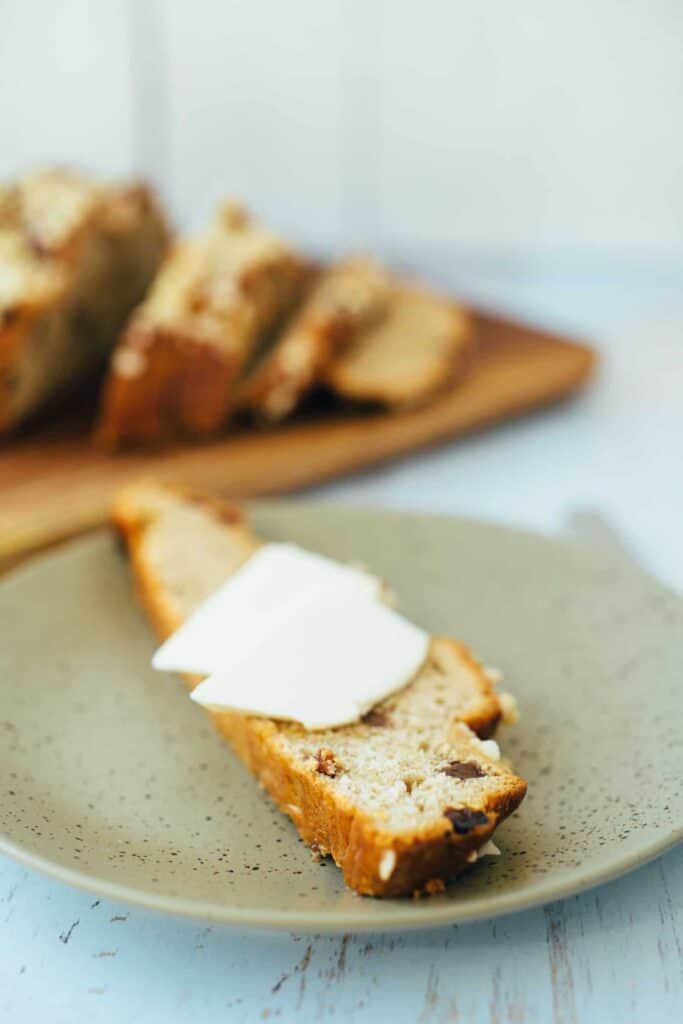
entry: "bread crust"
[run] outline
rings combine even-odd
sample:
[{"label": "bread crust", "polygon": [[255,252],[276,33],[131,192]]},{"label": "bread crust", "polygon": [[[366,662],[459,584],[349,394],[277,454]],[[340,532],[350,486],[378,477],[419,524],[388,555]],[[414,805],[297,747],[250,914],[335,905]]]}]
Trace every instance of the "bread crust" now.
[{"label": "bread crust", "polygon": [[234,355],[198,338],[170,328],[132,325],[127,332],[125,344],[114,356],[103,394],[103,412],[97,434],[97,441],[106,447],[123,447],[129,444],[143,443],[147,445],[164,444],[175,438],[206,436],[220,429],[228,412],[228,395],[239,369]]},{"label": "bread crust", "polygon": [[[234,713],[207,711],[209,718],[284,813],[290,817],[305,842],[322,854],[331,854],[342,871],[346,885],[360,894],[382,897],[404,895],[437,890],[467,868],[477,850],[492,835],[497,825],[517,807],[526,793],[526,783],[511,772],[498,776],[499,790],[488,797],[480,819],[460,832],[446,817],[423,828],[400,834],[382,830],[371,816],[353,804],[350,798],[335,788],[334,779],[286,753],[279,739],[282,726],[273,721]],[[146,551],[145,534],[156,518],[153,506],[139,490],[129,489],[118,498],[113,511],[113,523],[127,541],[138,596],[161,640],[167,637],[182,624]],[[234,506],[215,501],[212,514],[227,518],[234,532],[235,545],[247,555],[255,544],[241,511]],[[466,748],[470,747],[479,761],[500,772],[504,771],[479,750],[476,739],[466,724],[456,722],[450,730]],[[481,720],[486,734],[501,712]],[[187,685],[192,688],[201,680],[198,676],[186,676]],[[386,857],[390,856],[391,872],[386,871]]]},{"label": "bread crust", "polygon": [[112,358],[104,389],[96,440],[107,447],[162,444],[181,438],[203,438],[217,433],[227,422],[239,399],[239,380],[255,351],[298,300],[311,272],[306,261],[277,238],[252,222],[243,209],[228,203],[218,208],[214,220],[203,236],[174,244],[148,296],[132,318]]}]

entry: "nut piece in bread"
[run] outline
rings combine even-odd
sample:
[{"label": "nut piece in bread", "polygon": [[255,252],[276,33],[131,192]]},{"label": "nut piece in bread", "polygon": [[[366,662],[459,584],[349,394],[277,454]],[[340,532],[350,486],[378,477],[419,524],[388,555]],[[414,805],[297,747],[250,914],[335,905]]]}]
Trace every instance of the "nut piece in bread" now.
[{"label": "nut piece in bread", "polygon": [[109,446],[168,441],[178,437],[207,436],[219,430],[229,418],[236,401],[238,380],[258,347],[298,299],[310,272],[306,262],[278,237],[253,221],[240,206],[227,202],[221,205],[208,229],[199,237],[178,242],[167,257],[145,302],[136,310],[113,356],[105,388],[98,437]]},{"label": "nut piece in bread", "polygon": [[[521,803],[527,785],[498,760],[496,743],[478,738],[465,721],[489,735],[501,715],[500,705],[483,670],[461,645],[446,639],[436,639],[426,665],[405,688],[374,708],[361,722],[340,728],[308,732],[298,725],[226,712],[208,712],[217,727],[279,806],[290,816],[303,839],[319,854],[330,854],[341,868],[347,885],[361,894],[387,896],[436,891],[472,863],[476,852],[489,840],[497,825]],[[161,639],[174,632],[191,612],[252,554],[259,543],[237,508],[194,494],[151,485],[141,485],[122,492],[115,505],[112,519],[128,543],[138,593]],[[191,688],[199,680],[195,677],[186,679]]]},{"label": "nut piece in bread", "polygon": [[386,314],[377,324],[360,333],[356,340],[333,359],[324,373],[325,380],[334,391],[344,398],[359,402],[375,403],[390,407],[410,407],[425,403],[454,381],[465,370],[472,347],[472,332],[470,320],[466,313],[452,301],[417,287],[403,285],[396,289]]},{"label": "nut piece in bread", "polygon": [[245,382],[243,390],[243,403],[266,420],[278,421],[293,411],[310,388],[316,384],[333,357],[355,339],[363,329],[379,321],[387,308],[391,292],[390,277],[370,258],[354,257],[345,260],[321,272],[305,301],[267,354],[258,364]]},{"label": "nut piece in bread", "polygon": [[143,184],[108,185],[60,168],[34,172],[16,183],[0,189],[0,434],[7,433],[60,393],[72,389],[106,358],[132,308],[140,301],[161,260],[168,241],[166,222],[153,196]]}]

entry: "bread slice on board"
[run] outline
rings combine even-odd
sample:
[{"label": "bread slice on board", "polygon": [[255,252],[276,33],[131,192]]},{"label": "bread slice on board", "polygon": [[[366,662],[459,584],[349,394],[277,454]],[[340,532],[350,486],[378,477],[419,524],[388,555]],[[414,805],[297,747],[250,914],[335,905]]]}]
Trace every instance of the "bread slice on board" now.
[{"label": "bread slice on board", "polygon": [[342,351],[363,330],[381,319],[389,303],[391,288],[389,275],[369,258],[352,257],[321,271],[308,296],[272,348],[245,381],[242,403],[266,420],[277,421],[292,412],[309,389],[319,381],[322,373],[336,353]]},{"label": "bread slice on board", "polygon": [[98,437],[109,446],[143,443],[159,443],[186,436],[207,436],[221,429],[235,405],[237,382],[254,352],[299,297],[310,272],[306,262],[275,235],[250,219],[244,210],[234,203],[223,203],[208,230],[202,236],[177,242],[163,265],[147,299],[134,314],[114,354],[105,388]]},{"label": "bread slice on board", "polygon": [[[406,687],[374,708],[362,722],[342,728],[308,732],[297,725],[226,712],[209,712],[216,726],[317,854],[332,854],[348,886],[362,894],[386,896],[437,890],[467,867],[498,824],[520,804],[527,786],[496,758],[495,744],[480,739],[465,723],[490,736],[503,710],[486,674],[463,646],[446,639],[435,639],[427,664]],[[113,522],[128,543],[138,593],[161,639],[169,635],[234,571],[247,560],[259,544],[238,508],[204,496],[153,485],[140,485],[123,491],[114,505]],[[190,688],[199,680],[187,678]]]},{"label": "bread slice on board", "polygon": [[323,375],[329,386],[342,397],[359,402],[375,403],[390,407],[408,407],[423,404],[451,383],[465,369],[472,350],[472,325],[466,312],[450,300],[420,288],[403,284],[396,289],[385,316],[373,326],[359,334],[354,342],[333,359]]},{"label": "bread slice on board", "polygon": [[14,184],[0,188],[0,434],[7,433],[62,392],[73,389],[105,360],[130,312],[141,299],[160,262],[167,245],[167,229],[163,215],[150,191],[143,184],[111,185],[62,169],[49,169],[33,172]]}]

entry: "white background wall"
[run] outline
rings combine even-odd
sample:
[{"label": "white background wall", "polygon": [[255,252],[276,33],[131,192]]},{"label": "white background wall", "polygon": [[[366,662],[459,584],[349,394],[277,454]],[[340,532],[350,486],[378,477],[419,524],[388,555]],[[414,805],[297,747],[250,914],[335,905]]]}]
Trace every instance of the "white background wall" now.
[{"label": "white background wall", "polygon": [[683,0],[479,0],[109,0],[0,0],[0,177],[43,159],[80,163],[107,172],[137,171],[158,180],[182,224],[200,219],[218,192],[240,193],[283,229],[319,247],[370,246],[415,261],[422,254],[465,254],[471,260],[558,259],[683,260]]}]

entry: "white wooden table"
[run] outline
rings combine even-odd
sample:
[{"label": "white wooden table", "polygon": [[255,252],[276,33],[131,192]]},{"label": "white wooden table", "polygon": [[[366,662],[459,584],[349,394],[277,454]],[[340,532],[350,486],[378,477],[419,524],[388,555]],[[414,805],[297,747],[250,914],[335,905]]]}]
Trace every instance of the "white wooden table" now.
[{"label": "white wooden table", "polygon": [[[624,878],[583,895],[505,919],[415,934],[327,937],[252,935],[142,912],[67,888],[0,859],[0,1020],[26,1024],[92,1022],[266,1021],[455,1021],[471,1024],[678,1022],[683,1020],[683,849],[678,849]],[[598,286],[592,276],[570,275],[556,279],[459,278],[469,291],[549,322],[582,329],[598,338],[606,356],[602,377],[583,399],[537,417],[318,491],[320,498],[449,511],[560,533],[582,518],[577,513],[599,511],[649,569],[672,586],[683,587],[683,455],[683,292],[679,282],[654,276],[650,288],[606,276]]]}]

